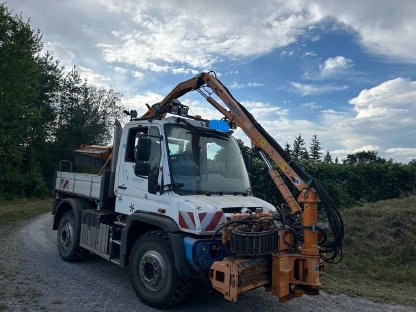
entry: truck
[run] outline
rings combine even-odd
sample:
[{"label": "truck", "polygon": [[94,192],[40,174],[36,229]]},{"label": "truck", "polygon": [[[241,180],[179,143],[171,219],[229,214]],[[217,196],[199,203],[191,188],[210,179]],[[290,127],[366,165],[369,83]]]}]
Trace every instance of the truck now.
[{"label": "truck", "polygon": [[[230,301],[236,301],[240,293],[261,287],[283,302],[305,294],[318,295],[320,285],[319,276],[326,262],[338,262],[342,258],[343,222],[336,206],[320,183],[305,173],[219,80],[213,72],[204,72],[179,84],[160,102],[147,106],[148,111],[139,118],[136,111],[126,112],[131,119],[123,128],[118,121],[115,125],[112,147],[82,146],[75,156],[82,159],[102,160],[102,168],[98,174],[76,172],[61,169],[56,172],[53,210],[53,229],[57,231],[57,245],[60,257],[65,261],[79,261],[93,253],[119,266],[128,268],[134,290],[142,302],[155,308],[168,308],[181,302],[188,295],[193,279],[200,278]],[[239,127],[246,134],[268,169],[269,174],[285,202],[276,206],[254,196],[249,179],[250,155],[243,155],[232,132]],[[211,120],[189,114],[189,108],[178,99],[190,91],[197,91],[217,110],[224,116],[221,120]]]}]

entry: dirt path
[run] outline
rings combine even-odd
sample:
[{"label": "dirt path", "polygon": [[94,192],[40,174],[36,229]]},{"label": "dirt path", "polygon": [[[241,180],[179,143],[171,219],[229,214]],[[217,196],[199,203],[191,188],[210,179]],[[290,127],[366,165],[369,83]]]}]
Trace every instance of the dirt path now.
[{"label": "dirt path", "polygon": [[[155,310],[141,303],[135,294],[131,286],[128,274],[128,270],[119,268],[98,257],[92,256],[82,263],[67,263],[61,260],[58,254],[56,246],[56,232],[51,230],[52,215],[46,214],[26,223],[19,230],[13,230],[13,227],[0,229],[1,240],[0,255],[0,310],[13,311],[151,311]],[[260,289],[241,295],[237,303],[226,302],[219,294],[212,292],[202,283],[196,283],[193,288],[191,294],[183,304],[170,310],[177,311],[251,311],[282,311],[286,312],[323,311],[412,311],[412,308],[374,303],[368,300],[340,295],[331,295],[324,293],[316,297],[305,296],[294,300],[284,305],[279,304],[277,300],[269,294]]]}]

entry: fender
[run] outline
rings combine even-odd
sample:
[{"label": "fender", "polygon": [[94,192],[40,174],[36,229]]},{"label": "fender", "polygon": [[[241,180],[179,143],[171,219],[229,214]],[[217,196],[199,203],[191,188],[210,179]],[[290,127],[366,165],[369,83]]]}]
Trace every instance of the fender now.
[{"label": "fender", "polygon": [[158,214],[146,212],[135,212],[135,213],[126,218],[126,225],[121,238],[120,261],[120,266],[123,267],[128,265],[129,254],[135,240],[141,235],[148,231],[160,229],[167,233],[172,249],[174,257],[176,270],[182,275],[188,277],[194,276],[196,272],[189,264],[186,259],[185,254],[184,241],[183,239],[186,234],[181,232],[175,221],[169,217]]},{"label": "fender", "polygon": [[81,199],[77,198],[67,198],[62,200],[56,209],[53,224],[53,231],[58,229],[61,218],[66,211],[72,210],[74,214],[75,223],[76,227],[75,232],[75,238],[78,242],[80,239],[80,233],[81,215],[83,210],[90,208],[90,203],[86,200]]}]

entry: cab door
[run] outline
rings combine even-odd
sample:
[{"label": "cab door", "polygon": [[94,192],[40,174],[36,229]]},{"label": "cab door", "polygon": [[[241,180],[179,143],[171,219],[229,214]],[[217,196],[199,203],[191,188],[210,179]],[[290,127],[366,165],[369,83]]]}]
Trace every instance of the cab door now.
[{"label": "cab door", "polygon": [[[160,185],[160,179],[161,143],[160,130],[157,125],[147,126],[142,126],[125,127],[125,131],[129,131],[123,137],[124,141],[121,143],[115,185],[116,202],[115,209],[117,213],[130,214],[138,210],[154,212],[160,207],[158,185]],[[151,144],[150,157],[148,161],[150,168],[149,174],[145,176],[139,176],[135,174],[136,158],[139,138],[145,136],[151,140]]]}]

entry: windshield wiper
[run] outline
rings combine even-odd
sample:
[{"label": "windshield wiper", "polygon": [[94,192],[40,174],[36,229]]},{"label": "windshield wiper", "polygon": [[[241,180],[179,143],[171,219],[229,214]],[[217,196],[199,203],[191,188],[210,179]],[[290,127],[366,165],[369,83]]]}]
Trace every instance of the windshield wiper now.
[{"label": "windshield wiper", "polygon": [[211,192],[207,192],[203,193],[207,196],[216,195],[224,196],[222,195],[232,195],[236,196],[239,195],[248,196],[248,193],[246,192],[241,192],[237,191],[233,192],[213,191]]},{"label": "windshield wiper", "polygon": [[241,195],[245,196],[246,198],[248,196],[248,192],[232,192],[232,193],[234,196]]},{"label": "windshield wiper", "polygon": [[206,192],[205,194],[206,196],[217,195],[215,194],[222,196],[224,195],[224,192]]}]

